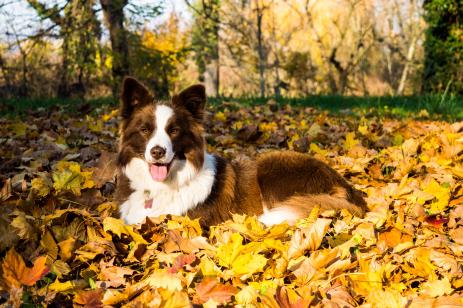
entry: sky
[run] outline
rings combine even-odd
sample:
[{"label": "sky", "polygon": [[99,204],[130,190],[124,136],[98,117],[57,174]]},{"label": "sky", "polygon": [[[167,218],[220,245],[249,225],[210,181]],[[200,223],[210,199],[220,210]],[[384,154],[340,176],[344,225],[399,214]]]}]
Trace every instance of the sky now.
[{"label": "sky", "polygon": [[[49,21],[40,21],[35,12],[28,4],[26,0],[0,0],[0,43],[10,43],[15,40],[16,35],[21,39],[33,34],[37,32],[38,29],[43,28],[45,29],[51,25]],[[158,23],[163,22],[172,11],[178,12],[184,19],[189,20],[190,16],[188,8],[184,0],[130,0],[129,2],[137,5],[141,5],[157,3],[162,3],[164,10],[164,14],[153,20],[147,20],[146,22],[148,27],[153,27]],[[61,0],[41,0],[50,6],[51,6],[57,3],[59,4],[65,2]],[[127,9],[127,16],[130,18],[130,13]]]}]

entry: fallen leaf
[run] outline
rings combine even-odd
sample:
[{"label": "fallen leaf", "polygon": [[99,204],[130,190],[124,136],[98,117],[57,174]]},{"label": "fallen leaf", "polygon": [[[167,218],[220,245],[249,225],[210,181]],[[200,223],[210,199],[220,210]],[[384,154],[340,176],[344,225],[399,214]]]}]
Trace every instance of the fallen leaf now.
[{"label": "fallen leaf", "polygon": [[19,255],[12,247],[7,253],[2,263],[3,278],[4,278],[6,285],[10,288],[19,288],[23,285],[27,286],[31,286],[35,284],[38,280],[42,279],[49,271],[49,269],[46,264],[46,257],[43,256],[38,258],[35,260],[32,268],[27,267],[21,255]]},{"label": "fallen leaf", "polygon": [[195,302],[197,304],[203,304],[212,299],[216,302],[220,304],[225,304],[230,302],[232,296],[238,292],[236,288],[230,285],[225,285],[220,283],[214,278],[205,278],[203,281],[196,285],[196,289],[197,299]]}]

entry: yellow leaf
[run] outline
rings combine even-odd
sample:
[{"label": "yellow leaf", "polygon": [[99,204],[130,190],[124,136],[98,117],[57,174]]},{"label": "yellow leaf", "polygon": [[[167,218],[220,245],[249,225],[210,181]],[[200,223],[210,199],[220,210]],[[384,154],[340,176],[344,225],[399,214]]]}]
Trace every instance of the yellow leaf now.
[{"label": "yellow leaf", "polygon": [[239,276],[243,275],[247,275],[262,271],[268,260],[263,256],[264,255],[247,253],[248,254],[240,255],[233,261],[231,268],[233,270],[234,274]]},{"label": "yellow leaf", "polygon": [[354,132],[350,132],[346,134],[346,139],[343,146],[344,150],[348,151],[355,147],[357,145],[361,143],[356,139],[355,138],[355,134]]},{"label": "yellow leaf", "polygon": [[424,282],[423,285],[421,289],[421,293],[427,296],[432,297],[438,297],[451,294],[454,291],[452,287],[448,278],[444,276],[444,278],[440,280],[428,281]]},{"label": "yellow leaf", "polygon": [[363,135],[367,135],[369,131],[368,130],[368,126],[366,125],[359,125],[358,127],[358,131]]},{"label": "yellow leaf", "polygon": [[167,308],[189,308],[192,306],[191,304],[188,296],[185,292],[175,291],[168,297],[166,301],[162,303],[162,307]]},{"label": "yellow leaf", "polygon": [[243,246],[242,244],[243,238],[239,233],[234,233],[230,238],[227,244],[218,247],[217,252],[217,256],[219,260],[219,265],[227,267],[231,267],[233,262],[239,254]]},{"label": "yellow leaf", "polygon": [[319,124],[318,123],[314,123],[310,128],[307,133],[307,135],[313,138],[317,137],[318,135],[322,130]]},{"label": "yellow leaf", "polygon": [[65,261],[69,260],[74,252],[75,243],[75,239],[71,237],[66,240],[59,242],[58,244],[60,252],[60,256],[63,261]]},{"label": "yellow leaf", "polygon": [[199,265],[199,267],[203,276],[214,276],[220,272],[220,268],[218,268],[214,262],[208,257],[207,256],[203,256]]},{"label": "yellow leaf", "polygon": [[133,226],[127,225],[126,225],[122,220],[111,217],[106,217],[103,221],[103,227],[105,232],[110,231],[114,234],[120,237],[123,234],[129,235],[136,243],[139,243],[148,244],[148,243],[139,233],[135,231]]},{"label": "yellow leaf", "polygon": [[25,135],[28,127],[29,126],[22,122],[17,122],[15,123],[10,125],[10,128],[12,132],[14,132],[17,137],[21,137]]},{"label": "yellow leaf", "polygon": [[254,287],[248,286],[246,286],[240,290],[235,296],[237,303],[244,306],[253,304],[256,301],[258,294]]},{"label": "yellow leaf", "polygon": [[[268,260],[263,256],[255,253],[256,250],[251,248],[250,246],[242,246],[243,237],[238,233],[233,233],[227,244],[220,246],[217,251],[217,256],[219,260],[219,264],[232,270],[237,275],[241,276],[255,273],[262,270]],[[256,243],[249,243],[254,247]],[[247,251],[254,251],[253,253]]]},{"label": "yellow leaf", "polygon": [[305,250],[316,250],[320,245],[329,227],[331,221],[330,219],[318,218],[309,228],[299,229],[296,230],[291,240],[289,249],[288,250],[288,258],[296,258],[304,254]]},{"label": "yellow leaf", "polygon": [[214,119],[221,122],[225,122],[227,119],[227,118],[223,112],[222,111],[215,113],[214,118]]},{"label": "yellow leaf", "polygon": [[175,291],[180,291],[182,290],[182,286],[181,281],[176,275],[171,273],[158,271],[151,273],[145,280],[145,282],[149,284],[151,287],[156,288],[163,288],[168,290],[172,292]]},{"label": "yellow leaf", "polygon": [[47,287],[52,291],[59,292],[71,292],[82,289],[86,288],[88,285],[86,281],[82,279],[78,280],[70,280],[63,282],[61,282],[57,279]]},{"label": "yellow leaf", "polygon": [[370,292],[367,296],[368,303],[370,303],[373,307],[392,308],[402,307],[406,307],[408,301],[406,297],[402,296],[399,291],[388,289],[390,290],[374,290],[374,292]]},{"label": "yellow leaf", "polygon": [[448,184],[440,184],[433,179],[428,183],[428,185],[424,187],[423,191],[434,196],[436,200],[432,202],[428,210],[430,215],[438,214],[443,212],[448,206],[449,201],[450,197],[450,188]]},{"label": "yellow leaf", "polygon": [[300,139],[300,137],[298,133],[295,133],[290,139],[289,141],[288,139],[287,145],[288,143],[288,148],[291,150],[293,150],[293,146],[294,142]]},{"label": "yellow leaf", "polygon": [[79,196],[81,192],[81,189],[90,188],[94,187],[95,184],[92,179],[92,172],[82,172],[79,164],[75,162],[65,161],[61,161],[56,164],[55,170],[52,175],[53,181],[54,181],[53,186],[57,192],[64,190],[71,190],[74,194]]},{"label": "yellow leaf", "polygon": [[278,128],[278,127],[277,123],[273,122],[263,122],[259,124],[259,130],[265,133],[266,132],[275,132]]},{"label": "yellow leaf", "polygon": [[38,177],[31,180],[31,188],[32,190],[35,194],[36,195],[40,197],[46,197],[50,192],[50,188],[51,184],[49,180],[46,178]]},{"label": "yellow leaf", "polygon": [[318,144],[312,143],[310,145],[310,151],[314,153],[318,154],[322,156],[326,156],[328,152],[328,151],[320,149],[321,148],[317,145]]}]

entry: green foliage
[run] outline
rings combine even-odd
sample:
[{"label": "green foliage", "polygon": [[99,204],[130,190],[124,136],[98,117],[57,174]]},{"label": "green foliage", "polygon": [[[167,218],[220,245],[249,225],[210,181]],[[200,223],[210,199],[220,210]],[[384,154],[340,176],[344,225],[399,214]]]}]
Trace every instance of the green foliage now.
[{"label": "green foliage", "polygon": [[450,89],[451,93],[463,94],[463,3],[459,0],[429,0],[424,2],[426,13],[425,17],[428,24],[428,29],[426,33],[425,54],[424,89],[427,92],[434,92],[443,91],[449,82],[453,83]]},{"label": "green foliage", "polygon": [[424,97],[423,103],[420,104],[424,109],[428,111],[432,114],[439,114],[446,115],[446,117],[450,119],[454,119],[457,115],[459,110],[461,111],[461,106],[462,108],[463,102],[454,94],[448,94],[452,82],[449,82],[444,93],[441,95],[431,95]]},{"label": "green foliage", "polygon": [[194,23],[191,35],[191,46],[195,53],[195,59],[200,75],[203,75],[206,69],[206,66],[211,60],[218,59],[219,55],[218,42],[219,38],[218,34],[219,28],[219,18],[220,0],[211,0],[207,1],[198,1],[197,8],[194,9]]},{"label": "green foliage", "polygon": [[307,85],[307,80],[312,80],[316,77],[317,68],[313,65],[311,60],[310,53],[306,52],[294,51],[295,52],[290,52],[283,67],[287,75],[288,79],[294,80],[297,85],[297,88],[302,90],[304,96],[305,95],[309,94],[310,89]]}]

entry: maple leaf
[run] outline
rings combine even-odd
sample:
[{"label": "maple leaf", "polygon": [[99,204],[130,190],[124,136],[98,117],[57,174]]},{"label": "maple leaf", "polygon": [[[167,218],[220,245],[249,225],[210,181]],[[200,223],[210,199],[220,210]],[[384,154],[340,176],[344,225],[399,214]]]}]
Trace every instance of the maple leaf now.
[{"label": "maple leaf", "polygon": [[428,210],[430,215],[442,213],[447,207],[449,203],[450,195],[450,188],[448,184],[439,184],[436,180],[431,180],[428,185],[424,186],[424,192],[433,195],[436,199],[436,201],[432,202]]},{"label": "maple leaf", "polygon": [[242,245],[243,237],[238,233],[233,233],[228,243],[219,247],[217,251],[217,256],[219,260],[219,264],[228,268],[232,270],[235,274],[239,276],[244,275],[249,275],[262,270],[266,263],[267,263],[267,259],[262,255],[254,253],[246,252],[245,251],[248,247]]},{"label": "maple leaf", "polygon": [[96,186],[92,179],[92,172],[82,172],[79,164],[75,162],[65,161],[61,161],[56,164],[54,173],[52,174],[53,180],[53,186],[56,191],[67,190],[72,192],[78,196],[81,194],[81,189],[90,188]]},{"label": "maple leaf", "polygon": [[33,264],[33,268],[28,268],[25,263],[21,255],[19,255],[12,247],[7,253],[2,263],[3,277],[6,283],[9,288],[19,288],[23,285],[30,286],[34,285],[37,281],[43,278],[49,271],[49,269],[46,264],[46,257],[42,256],[36,259]]},{"label": "maple leaf", "polygon": [[355,133],[353,132],[348,132],[345,137],[344,148],[347,152],[348,151],[352,149],[357,145],[360,143],[356,138],[355,140]]},{"label": "maple leaf", "polygon": [[230,285],[221,284],[214,278],[206,278],[195,286],[197,296],[194,302],[196,304],[203,304],[212,299],[216,302],[220,304],[225,304],[230,302],[232,296],[238,292],[238,289]]}]

